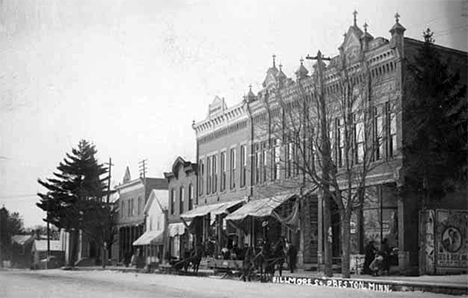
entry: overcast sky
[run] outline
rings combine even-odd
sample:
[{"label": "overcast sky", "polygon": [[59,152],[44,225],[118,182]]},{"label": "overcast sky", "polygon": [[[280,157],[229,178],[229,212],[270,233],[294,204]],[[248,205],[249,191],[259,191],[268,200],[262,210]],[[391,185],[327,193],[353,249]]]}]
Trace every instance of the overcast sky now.
[{"label": "overcast sky", "polygon": [[149,176],[162,177],[178,155],[195,162],[195,134],[191,127],[193,120],[199,121],[207,117],[208,105],[216,95],[226,98],[228,106],[239,102],[252,83],[254,92],[258,92],[274,53],[287,76],[292,77],[301,57],[321,51],[328,56],[336,55],[344,33],[353,22],[353,10],[358,10],[358,25],[369,24],[368,30],[374,37],[381,36],[390,39],[389,30],[395,22],[394,14],[399,11],[401,24],[407,28],[406,36],[421,40],[421,33],[428,25],[435,33],[436,43],[467,51],[466,9],[461,1],[279,1],[269,0],[263,1],[125,0],[0,0],[0,204],[23,215],[26,227],[41,224],[43,212],[35,206],[38,191],[42,191],[36,179],[50,177],[56,166],[80,139],[86,139],[96,144],[100,161],[105,162],[112,156],[114,182],[120,182],[128,164],[133,178],[138,177],[138,161],[148,158]]}]

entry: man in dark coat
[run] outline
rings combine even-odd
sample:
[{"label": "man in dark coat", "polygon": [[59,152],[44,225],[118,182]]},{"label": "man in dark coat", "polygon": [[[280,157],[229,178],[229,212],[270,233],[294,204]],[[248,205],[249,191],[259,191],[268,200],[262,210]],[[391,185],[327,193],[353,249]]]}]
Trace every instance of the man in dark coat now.
[{"label": "man in dark coat", "polygon": [[247,246],[246,245],[243,263],[243,271],[242,278],[245,283],[246,280],[251,281],[251,276],[253,256],[253,252],[251,247]]},{"label": "man in dark coat", "polygon": [[296,268],[297,250],[295,246],[291,243],[289,243],[289,245],[287,253],[289,261],[290,271],[292,274]]},{"label": "man in dark coat", "polygon": [[388,274],[389,273],[390,265],[390,259],[389,261],[391,251],[390,247],[388,243],[388,239],[386,238],[384,238],[381,244],[379,252],[383,257],[382,268],[382,270],[384,274]]},{"label": "man in dark coat", "polygon": [[374,260],[376,251],[377,251],[374,245],[374,241],[372,240],[366,245],[365,250],[365,258],[363,266],[363,273],[366,274],[372,274],[372,273],[369,266],[373,261]]}]

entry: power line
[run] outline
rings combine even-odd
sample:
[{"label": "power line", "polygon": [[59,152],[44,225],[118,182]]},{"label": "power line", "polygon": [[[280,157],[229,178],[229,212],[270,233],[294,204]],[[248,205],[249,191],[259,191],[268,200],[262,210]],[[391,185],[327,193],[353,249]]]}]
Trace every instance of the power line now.
[{"label": "power line", "polygon": [[37,194],[22,194],[20,195],[12,195],[0,196],[0,199],[4,199],[7,198],[5,199],[19,198],[23,198],[37,196]]}]

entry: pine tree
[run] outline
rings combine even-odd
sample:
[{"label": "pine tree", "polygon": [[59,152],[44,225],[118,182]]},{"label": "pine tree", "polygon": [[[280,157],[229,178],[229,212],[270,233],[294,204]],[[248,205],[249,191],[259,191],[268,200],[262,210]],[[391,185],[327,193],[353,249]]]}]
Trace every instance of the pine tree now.
[{"label": "pine tree", "polygon": [[0,267],[3,267],[3,259],[10,259],[12,251],[11,250],[12,244],[11,240],[14,235],[23,234],[24,232],[23,220],[19,213],[15,212],[11,213],[3,206],[0,210]]},{"label": "pine tree", "polygon": [[405,191],[420,194],[423,209],[431,202],[435,203],[446,193],[452,191],[459,185],[466,185],[467,171],[467,114],[466,85],[461,86],[459,82],[459,75],[450,73],[447,63],[443,61],[434,44],[433,34],[429,28],[423,33],[425,42],[418,52],[413,61],[409,61],[408,66],[409,75],[406,81],[408,94],[405,98],[406,126],[412,128],[405,131],[403,149],[406,166],[406,176]]},{"label": "pine tree", "polygon": [[95,146],[84,140],[79,142],[77,149],[72,149],[71,154],[67,153],[65,159],[61,162],[57,168],[58,172],[52,174],[56,177],[45,180],[38,179],[38,183],[47,189],[47,193],[39,193],[38,195],[41,199],[37,206],[48,213],[45,221],[72,233],[72,251],[71,266],[73,266],[76,256],[77,249],[78,231],[82,231],[99,244],[103,243],[109,235],[107,232],[112,224],[111,219],[111,208],[102,200],[107,194],[108,186],[106,185],[107,177],[105,176],[107,169],[101,164],[99,164],[95,156],[97,152]]}]

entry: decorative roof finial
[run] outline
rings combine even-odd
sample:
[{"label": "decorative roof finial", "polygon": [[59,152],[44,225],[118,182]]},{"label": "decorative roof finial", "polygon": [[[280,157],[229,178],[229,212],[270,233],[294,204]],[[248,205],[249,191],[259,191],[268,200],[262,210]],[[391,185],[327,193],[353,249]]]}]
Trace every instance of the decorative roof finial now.
[{"label": "decorative roof finial", "polygon": [[365,31],[366,33],[367,31],[368,25],[366,21],[363,26]]},{"label": "decorative roof finial", "polygon": [[250,83],[249,85],[248,88],[249,86],[249,91],[252,91],[252,85]]},{"label": "decorative roof finial", "polygon": [[273,61],[273,68],[277,67],[275,65],[275,61],[276,55],[274,54],[272,55]]},{"label": "decorative roof finial", "polygon": [[280,62],[279,67],[281,71],[282,69],[282,64]]},{"label": "decorative roof finial", "polygon": [[304,59],[301,57],[300,61],[301,65],[303,65]]},{"label": "decorative roof finial", "polygon": [[355,9],[353,13],[354,17],[354,26],[357,26],[357,15],[358,13]]},{"label": "decorative roof finial", "polygon": [[395,14],[396,23],[399,23],[399,20],[400,16],[398,12]]}]

